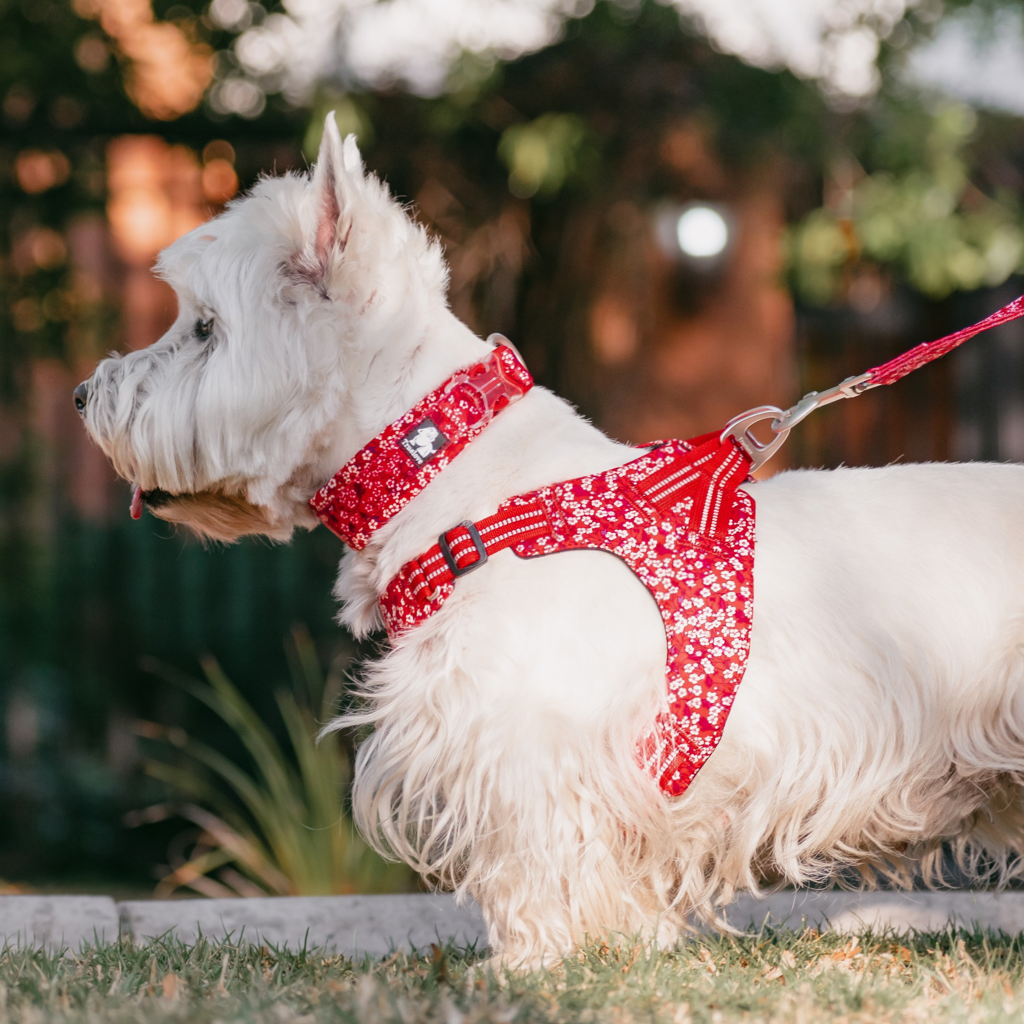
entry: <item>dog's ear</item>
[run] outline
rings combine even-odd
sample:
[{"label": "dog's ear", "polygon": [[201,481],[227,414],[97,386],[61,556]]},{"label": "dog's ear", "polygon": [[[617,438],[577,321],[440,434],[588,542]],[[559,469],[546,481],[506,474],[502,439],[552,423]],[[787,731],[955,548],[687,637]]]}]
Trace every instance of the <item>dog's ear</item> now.
[{"label": "dog's ear", "polygon": [[314,196],[314,218],[302,251],[293,260],[294,267],[301,277],[323,288],[337,259],[343,252],[351,225],[346,222],[345,213],[352,188],[363,176],[362,163],[354,135],[349,135],[343,143],[332,111],[326,116],[322,139],[310,186]]}]

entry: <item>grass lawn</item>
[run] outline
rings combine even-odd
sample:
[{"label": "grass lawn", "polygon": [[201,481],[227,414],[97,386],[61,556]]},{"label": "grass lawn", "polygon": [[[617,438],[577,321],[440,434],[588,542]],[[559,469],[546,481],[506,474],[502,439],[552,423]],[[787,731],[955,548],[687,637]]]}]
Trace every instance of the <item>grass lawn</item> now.
[{"label": "grass lawn", "polygon": [[90,1021],[309,1024],[324,1021],[465,1024],[472,1022],[665,1022],[671,1024],[749,1022],[943,1022],[1024,1021],[1024,939],[969,932],[949,932],[911,937],[862,935],[857,937],[766,931],[756,937],[699,939],[670,952],[649,952],[628,943],[618,948],[592,946],[553,970],[514,974],[494,973],[470,952],[433,948],[420,957],[397,954],[379,963],[357,963],[321,952],[278,953],[261,946],[200,942],[190,947],[171,941],[84,947],[74,956],[9,949],[0,954],[0,1022]]}]

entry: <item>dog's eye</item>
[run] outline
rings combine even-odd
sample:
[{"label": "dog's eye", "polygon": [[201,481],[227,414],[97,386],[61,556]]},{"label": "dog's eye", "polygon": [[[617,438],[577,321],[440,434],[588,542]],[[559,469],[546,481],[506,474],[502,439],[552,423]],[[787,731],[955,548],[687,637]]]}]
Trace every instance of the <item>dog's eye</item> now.
[{"label": "dog's eye", "polygon": [[201,319],[196,321],[194,328],[194,334],[197,339],[201,341],[205,341],[209,339],[213,333],[214,323],[213,318],[209,319]]}]

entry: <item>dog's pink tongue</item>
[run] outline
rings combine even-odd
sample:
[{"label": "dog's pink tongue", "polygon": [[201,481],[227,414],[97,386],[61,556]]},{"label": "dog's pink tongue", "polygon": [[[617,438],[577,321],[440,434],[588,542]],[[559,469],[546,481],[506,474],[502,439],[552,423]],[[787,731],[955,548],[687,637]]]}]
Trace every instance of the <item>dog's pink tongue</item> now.
[{"label": "dog's pink tongue", "polygon": [[130,514],[132,519],[136,520],[141,518],[145,496],[140,485],[136,485],[133,491],[130,507]]}]

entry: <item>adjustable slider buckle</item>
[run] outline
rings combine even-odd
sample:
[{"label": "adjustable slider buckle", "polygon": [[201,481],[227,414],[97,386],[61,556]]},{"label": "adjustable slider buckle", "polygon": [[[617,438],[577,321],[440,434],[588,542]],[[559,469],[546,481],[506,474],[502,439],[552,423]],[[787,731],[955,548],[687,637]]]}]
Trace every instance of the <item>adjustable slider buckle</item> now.
[{"label": "adjustable slider buckle", "polygon": [[[458,578],[478,569],[488,561],[488,556],[485,544],[475,524],[471,521],[464,521],[438,536],[438,544],[443,557],[453,577]],[[447,535],[460,527],[465,528],[473,543],[478,557],[476,561],[460,568],[453,555]]]}]

